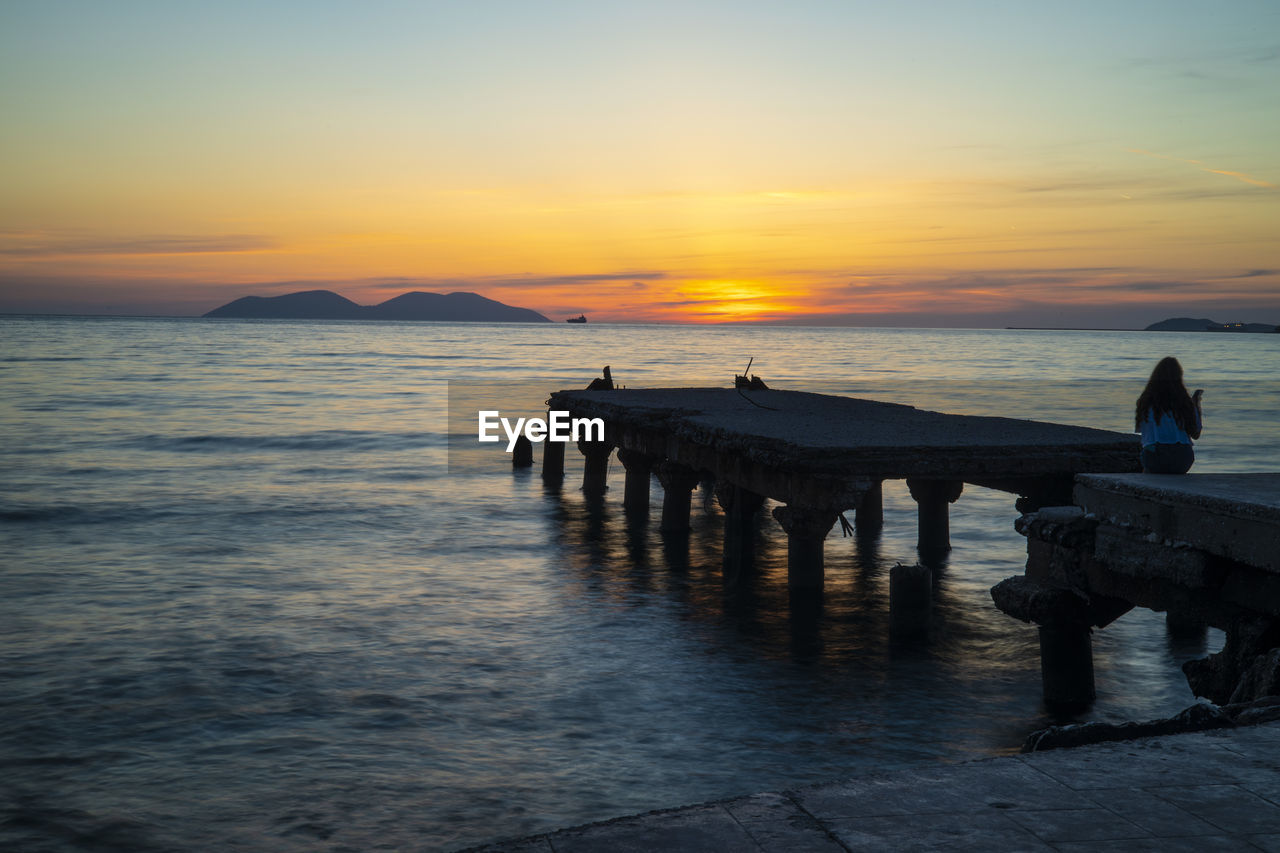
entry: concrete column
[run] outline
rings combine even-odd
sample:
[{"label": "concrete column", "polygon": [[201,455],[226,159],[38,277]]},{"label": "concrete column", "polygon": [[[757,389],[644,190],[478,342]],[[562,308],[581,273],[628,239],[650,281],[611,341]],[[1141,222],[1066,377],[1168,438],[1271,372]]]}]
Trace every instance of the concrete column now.
[{"label": "concrete column", "polygon": [[794,588],[821,590],[823,584],[824,539],[836,520],[837,513],[833,510],[799,506],[780,506],[773,509],[773,515],[788,534],[788,570],[789,584]]},{"label": "concrete column", "polygon": [[688,530],[692,490],[698,485],[700,477],[697,471],[681,464],[665,461],[657,466],[657,475],[664,490],[663,511],[660,529],[665,532],[682,532]]},{"label": "concrete column", "polygon": [[558,484],[563,481],[564,475],[565,443],[547,440],[543,444],[543,462],[541,476],[544,482]]},{"label": "concrete column", "polygon": [[517,438],[512,455],[512,462],[513,468],[523,468],[532,467],[534,463],[532,442],[526,436],[522,435]]},{"label": "concrete column", "polygon": [[861,535],[873,535],[879,533],[883,527],[883,508],[882,481],[877,481],[868,489],[855,509],[855,520],[854,525],[857,533]]},{"label": "concrete column", "polygon": [[1091,629],[1087,623],[1079,622],[1042,624],[1039,629],[1044,704],[1051,709],[1074,709],[1086,707],[1095,700],[1095,692],[1091,642]]},{"label": "concrete column", "polygon": [[926,635],[930,627],[932,588],[932,572],[929,568],[919,565],[908,566],[899,564],[890,569],[890,629],[892,634],[898,637],[916,637]]},{"label": "concrete column", "polygon": [[607,475],[609,458],[613,450],[613,445],[606,442],[597,442],[579,441],[578,446],[585,459],[584,466],[583,484],[582,488],[584,493],[590,496],[598,496],[603,495],[607,488]]},{"label": "concrete column", "polygon": [[721,481],[716,484],[715,495],[724,512],[724,535],[722,569],[723,580],[728,585],[733,585],[752,567],[754,560],[755,517],[764,500],[763,496],[734,485]]},{"label": "concrete column", "polygon": [[908,479],[907,483],[911,496],[918,504],[918,549],[921,553],[932,555],[944,554],[951,549],[949,538],[949,504],[955,502],[961,494],[963,486],[962,481]]},{"label": "concrete column", "polygon": [[1171,607],[1166,613],[1166,626],[1168,634],[1173,637],[1179,639],[1197,640],[1206,637],[1208,625],[1204,618],[1196,615],[1188,609],[1175,608]]},{"label": "concrete column", "polygon": [[1072,711],[1087,707],[1095,697],[1091,642],[1091,625],[1108,623],[1128,609],[1124,602],[1113,607],[1113,601],[1104,597],[1092,600],[1078,589],[1043,584],[1024,575],[1008,578],[991,589],[994,604],[1003,612],[1039,626],[1041,665],[1044,702],[1052,710]]},{"label": "concrete column", "polygon": [[626,512],[636,514],[647,514],[649,508],[650,480],[655,460],[651,457],[638,452],[619,448],[617,455],[625,470],[625,481],[623,505]]}]

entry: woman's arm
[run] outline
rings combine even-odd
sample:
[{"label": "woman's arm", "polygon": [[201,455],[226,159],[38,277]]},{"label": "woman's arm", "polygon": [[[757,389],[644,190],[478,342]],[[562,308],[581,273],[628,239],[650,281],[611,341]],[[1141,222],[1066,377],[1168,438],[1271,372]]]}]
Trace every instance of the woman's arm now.
[{"label": "woman's arm", "polygon": [[1199,440],[1202,430],[1202,415],[1201,406],[1203,394],[1203,389],[1196,389],[1192,396],[1192,400],[1195,410],[1195,419],[1194,430],[1188,430],[1189,436],[1193,439]]}]

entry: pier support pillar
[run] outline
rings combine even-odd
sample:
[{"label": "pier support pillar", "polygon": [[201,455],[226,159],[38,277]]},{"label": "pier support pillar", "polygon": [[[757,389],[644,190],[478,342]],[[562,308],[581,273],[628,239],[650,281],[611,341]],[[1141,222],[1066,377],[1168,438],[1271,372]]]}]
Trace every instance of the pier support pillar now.
[{"label": "pier support pillar", "polygon": [[1039,625],[1041,668],[1045,706],[1051,709],[1076,709],[1086,707],[1095,699],[1095,689],[1090,626],[1082,622],[1059,622]]},{"label": "pier support pillar", "polygon": [[937,555],[944,554],[951,549],[949,538],[949,504],[955,502],[962,493],[963,482],[952,480],[932,480],[906,479],[911,496],[918,504],[918,550],[924,555]]},{"label": "pier support pillar", "polygon": [[541,478],[545,483],[559,485],[564,479],[565,443],[547,440],[543,443],[543,461],[541,473]]},{"label": "pier support pillar", "polygon": [[856,532],[860,535],[876,535],[883,529],[883,494],[882,481],[875,481],[865,493],[855,509],[855,519],[854,524]]},{"label": "pier support pillar", "polygon": [[532,442],[526,436],[522,435],[517,438],[512,455],[512,462],[513,468],[523,468],[532,467],[534,463]]},{"label": "pier support pillar", "polygon": [[764,500],[763,496],[720,480],[715,487],[715,495],[724,512],[724,532],[722,574],[725,584],[733,585],[752,567],[754,560],[755,517]]},{"label": "pier support pillar", "polygon": [[625,470],[625,480],[623,506],[626,512],[640,515],[647,514],[649,508],[650,488],[650,480],[655,460],[649,456],[638,452],[619,448],[617,455]]},{"label": "pier support pillar", "polygon": [[602,496],[607,488],[607,477],[609,458],[614,448],[612,444],[605,442],[597,442],[579,441],[578,446],[585,459],[582,491],[589,496]]},{"label": "pier support pillar", "polygon": [[800,506],[778,506],[773,511],[773,515],[788,534],[788,575],[790,587],[819,590],[823,587],[824,540],[836,520],[837,514],[834,510]]},{"label": "pier support pillar", "polygon": [[899,564],[890,569],[890,631],[896,637],[917,637],[928,634],[930,625],[932,588],[932,572],[929,568],[919,565],[908,566]]},{"label": "pier support pillar", "polygon": [[1169,635],[1177,639],[1198,640],[1203,640],[1207,633],[1208,624],[1205,620],[1186,609],[1170,608],[1166,613],[1166,628]]},{"label": "pier support pillar", "polygon": [[688,530],[692,490],[700,482],[700,475],[696,470],[677,463],[665,461],[657,465],[657,474],[664,491],[662,520],[659,529],[664,532],[683,532]]},{"label": "pier support pillar", "polygon": [[994,586],[991,591],[996,608],[1010,615],[1038,626],[1044,703],[1052,711],[1075,711],[1088,706],[1095,696],[1091,641],[1092,626],[1109,624],[1133,606],[1129,603],[1103,596],[1091,597],[1078,589],[1048,585],[1023,575],[1009,578]]}]

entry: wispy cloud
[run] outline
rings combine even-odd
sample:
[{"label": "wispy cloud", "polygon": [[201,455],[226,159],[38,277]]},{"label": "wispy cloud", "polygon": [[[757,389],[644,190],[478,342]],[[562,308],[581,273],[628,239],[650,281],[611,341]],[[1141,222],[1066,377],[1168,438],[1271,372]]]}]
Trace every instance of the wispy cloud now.
[{"label": "wispy cloud", "polygon": [[1275,188],[1275,184],[1266,181],[1238,171],[1211,168],[1199,160],[1174,157],[1160,154],[1146,150],[1130,148],[1125,150],[1131,153],[1151,158],[1194,165],[1198,167],[1201,171],[1233,178],[1247,184],[1265,188]]},{"label": "wispy cloud", "polygon": [[561,275],[537,275],[473,276],[440,278],[432,277],[387,277],[360,280],[360,286],[423,288],[430,290],[446,290],[464,286],[471,289],[506,288],[514,289],[537,288],[618,282],[622,282],[634,287],[644,287],[646,282],[660,281],[669,278],[670,274],[664,271],[646,270],[629,270],[617,272],[595,273],[576,273]]},{"label": "wispy cloud", "polygon": [[84,255],[161,255],[237,253],[267,251],[277,248],[276,240],[260,235],[242,234],[199,236],[177,235],[160,235],[121,239],[95,239],[56,237],[45,235],[12,234],[4,236],[13,243],[0,247],[0,255],[27,257]]}]

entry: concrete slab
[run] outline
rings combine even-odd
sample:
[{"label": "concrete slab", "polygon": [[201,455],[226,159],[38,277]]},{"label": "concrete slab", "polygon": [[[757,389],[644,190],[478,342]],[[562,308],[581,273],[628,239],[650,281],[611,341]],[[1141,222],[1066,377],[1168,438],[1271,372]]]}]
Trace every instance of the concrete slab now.
[{"label": "concrete slab", "polygon": [[1099,807],[1085,810],[1054,810],[1011,812],[1009,818],[1029,830],[1038,838],[1047,842],[1060,842],[1122,840],[1149,837],[1149,833],[1131,821],[1106,809]]},{"label": "concrete slab", "polygon": [[482,848],[485,853],[603,853],[607,851],[773,851],[906,850],[1146,851],[1280,849],[1280,721],[1249,727],[1113,743],[949,765],[929,765],[893,773],[872,773],[843,781],[642,815]]},{"label": "concrete slab", "polygon": [[883,817],[833,821],[832,832],[849,851],[970,851],[974,850],[1025,851],[1032,853],[1053,849],[1003,814],[962,812],[913,815],[907,818],[893,818]]},{"label": "concrete slab", "polygon": [[1274,546],[1280,539],[1280,473],[1254,473],[1246,474],[1191,474],[1178,476],[1139,474],[1083,474],[1078,476],[1074,494],[1075,503],[1104,522],[1162,542],[1192,544],[1196,550],[1273,572],[1280,572],[1280,550]]},{"label": "concrete slab", "polygon": [[1101,491],[1138,495],[1156,500],[1197,505],[1203,508],[1228,513],[1269,517],[1280,515],[1280,473],[1265,473],[1159,475],[1155,474],[1128,474],[1082,475],[1080,481],[1088,486]]},{"label": "concrete slab", "polygon": [[1248,843],[1237,836],[1198,836],[1187,838],[1145,838],[1105,841],[1068,842],[1055,844],[1053,848],[1063,853],[1239,853],[1243,850],[1252,850]]},{"label": "concrete slab", "polygon": [[549,839],[555,853],[589,853],[606,850],[612,853],[651,853],[655,851],[686,851],[690,853],[721,853],[728,850],[748,852],[764,850],[739,823],[720,806],[707,806],[686,809],[666,814],[659,820],[642,817],[564,831]]},{"label": "concrete slab", "polygon": [[1280,835],[1256,835],[1249,836],[1248,840],[1255,846],[1264,851],[1270,851],[1273,853],[1280,853]]},{"label": "concrete slab", "polygon": [[1216,826],[1222,831],[1250,834],[1280,834],[1280,807],[1264,799],[1241,785],[1198,785],[1192,786],[1162,788],[1155,794],[1171,804]]},{"label": "concrete slab", "polygon": [[1151,835],[1158,837],[1188,837],[1221,835],[1221,829],[1179,808],[1150,791],[1140,788],[1107,788],[1090,791],[1090,797],[1113,813],[1129,821]]},{"label": "concrete slab", "polygon": [[679,445],[689,445],[780,466],[797,473],[870,476],[882,478],[983,476],[996,479],[1084,471],[1137,471],[1139,446],[1137,436],[1089,428],[1009,418],[953,415],[876,401],[785,390],[752,391],[718,388],[668,388],[553,392],[551,408],[568,410],[578,417],[602,417],[616,444],[653,455],[679,458]]},{"label": "concrete slab", "polygon": [[796,799],[806,810],[821,820],[937,813],[983,812],[988,810],[1090,808],[1094,802],[1033,767],[1004,758],[956,765],[937,765],[876,777],[865,777],[844,782],[807,788],[795,792]]}]

